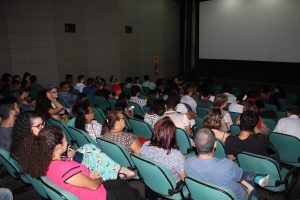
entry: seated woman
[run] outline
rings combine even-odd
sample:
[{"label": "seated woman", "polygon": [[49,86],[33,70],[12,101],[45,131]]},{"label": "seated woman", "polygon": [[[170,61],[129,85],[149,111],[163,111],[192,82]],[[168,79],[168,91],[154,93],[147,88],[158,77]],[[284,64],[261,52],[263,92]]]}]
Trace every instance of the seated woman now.
[{"label": "seated woman", "polygon": [[156,99],[150,102],[150,108],[149,112],[146,113],[144,117],[144,121],[151,125],[154,128],[155,123],[161,118],[161,114],[165,111],[164,110],[165,101],[161,99]]},{"label": "seated woman", "polygon": [[172,121],[169,117],[165,117],[159,120],[158,120],[154,127],[154,133],[150,141],[144,143],[141,149],[141,156],[162,164],[164,166],[171,172],[176,182],[179,182],[180,180],[184,180],[185,176],[184,169],[184,164],[185,158],[180,151],[176,149],[177,145],[176,144],[176,136],[175,138],[176,131],[176,127]]},{"label": "seated woman", "polygon": [[230,115],[229,112],[224,110],[227,107],[228,103],[228,98],[227,96],[223,94],[220,94],[216,96],[214,102],[214,106],[219,107],[221,109],[222,115],[222,122],[220,130],[225,132],[229,132],[230,131],[230,127],[233,123]]},{"label": "seated woman", "polygon": [[75,108],[74,106],[73,110],[76,114],[75,125],[76,128],[86,131],[90,135],[93,140],[96,140],[96,138],[101,136],[102,125],[95,120],[94,118],[94,116],[95,118],[93,109],[91,106],[87,100],[86,102]]},{"label": "seated woman", "polygon": [[133,152],[139,154],[140,152],[141,144],[137,136],[136,136],[131,133],[125,132],[123,131],[125,127],[125,122],[124,117],[121,112],[116,111],[112,111],[107,114],[106,119],[102,127],[102,134],[104,139],[107,139],[117,143],[124,146],[129,152]]},{"label": "seated woman", "polygon": [[224,143],[229,135],[229,134],[220,130],[222,122],[222,113],[220,108],[218,107],[213,107],[209,109],[207,113],[204,117],[203,127],[211,129],[215,135],[216,138]]},{"label": "seated woman", "polygon": [[[123,167],[116,163],[105,154],[98,148],[94,145],[90,144],[86,144],[76,150],[76,152],[70,149],[67,153],[67,156],[81,163],[87,167],[91,172],[100,173],[104,181],[105,180],[116,179],[119,177],[123,178],[127,178],[135,176],[134,172],[128,169]],[[26,138],[30,138],[38,136],[40,131],[44,128],[45,124],[44,119],[42,115],[34,111],[28,111],[23,113],[22,113],[17,117],[13,131],[12,139],[11,152],[14,157],[18,159],[21,152],[20,146]]]},{"label": "seated woman", "polygon": [[83,165],[62,156],[67,149],[67,143],[66,138],[62,130],[56,126],[52,126],[50,127],[46,127],[41,130],[37,136],[33,137],[25,138],[20,147],[22,151],[19,156],[19,161],[24,171],[34,177],[47,176],[55,184],[63,189],[68,191],[77,196],[81,200],[88,200],[95,199],[99,200],[114,199],[144,199],[140,196],[138,191],[132,188],[125,182],[121,180],[102,181],[102,177],[96,173],[92,173]]},{"label": "seated woman", "polygon": [[52,117],[58,120],[65,120],[68,118],[67,113],[65,113],[64,107],[57,101],[58,95],[58,93],[57,88],[53,87],[48,87],[46,91],[45,90],[40,92],[37,97],[36,101],[36,105],[35,110],[41,113],[47,118]]}]

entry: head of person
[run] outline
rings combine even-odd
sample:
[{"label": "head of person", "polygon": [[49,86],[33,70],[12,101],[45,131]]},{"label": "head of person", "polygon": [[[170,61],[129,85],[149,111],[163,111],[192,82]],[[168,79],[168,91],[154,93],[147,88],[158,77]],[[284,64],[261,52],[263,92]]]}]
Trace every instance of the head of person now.
[{"label": "head of person", "polygon": [[78,75],[77,79],[78,83],[84,83],[85,82],[85,78],[84,75]]},{"label": "head of person", "polygon": [[191,96],[197,92],[197,85],[196,84],[192,84],[186,89],[185,94]]},{"label": "head of person", "polygon": [[134,77],[134,83],[136,84],[140,84],[140,78],[138,77]]},{"label": "head of person", "polygon": [[227,106],[228,102],[228,98],[227,96],[223,94],[220,94],[216,96],[214,102],[214,106],[219,107],[222,109],[223,109]]},{"label": "head of person", "polygon": [[24,72],[22,79],[23,80],[31,81],[30,80],[30,76],[32,75],[28,72]]},{"label": "head of person", "polygon": [[73,78],[72,74],[66,74],[65,78],[67,83],[72,83],[73,82]]},{"label": "head of person", "polygon": [[131,84],[133,81],[134,80],[130,77],[127,77],[125,81],[127,84]]},{"label": "head of person", "polygon": [[26,100],[29,96],[29,89],[25,87],[21,87],[19,90],[19,98],[22,102],[22,100]]},{"label": "head of person", "polygon": [[167,100],[166,102],[166,106],[167,110],[175,110],[175,109],[177,105],[180,101],[179,96],[176,94],[173,94],[169,95]]},{"label": "head of person", "polygon": [[213,152],[217,145],[216,142],[215,134],[208,128],[202,128],[200,129],[199,129],[194,137],[194,143],[196,147],[197,152],[199,155],[213,153]]},{"label": "head of person", "polygon": [[141,92],[141,88],[139,86],[135,85],[134,84],[131,88],[131,96],[136,97],[134,96],[139,96]]},{"label": "head of person", "polygon": [[210,108],[204,117],[203,125],[205,128],[214,129],[220,129],[222,122],[222,113],[220,108],[218,107],[213,107],[211,108]]},{"label": "head of person", "polygon": [[150,112],[151,110],[154,114],[161,115],[164,111],[164,109],[165,101],[161,99],[155,99],[151,102],[150,107]]},{"label": "head of person", "polygon": [[92,78],[88,78],[87,81],[87,86],[92,87],[94,84],[94,79]]},{"label": "head of person", "polygon": [[23,170],[27,173],[34,177],[45,176],[47,172],[49,166],[52,160],[63,154],[67,148],[67,143],[66,138],[61,128],[57,126],[49,126],[51,127],[46,127],[41,130],[38,136],[29,138],[25,138],[23,142],[20,146],[22,150],[19,155],[18,160]]},{"label": "head of person", "polygon": [[287,115],[288,117],[292,115],[296,115],[299,116],[300,112],[300,110],[298,106],[293,105],[293,106],[288,107],[286,113],[287,111]]},{"label": "head of person", "polygon": [[0,100],[0,116],[2,120],[6,120],[10,119],[14,120],[20,112],[19,106],[15,97],[4,97],[4,98]]},{"label": "head of person", "polygon": [[31,75],[30,77],[30,81],[31,85],[32,83],[36,83],[37,81],[37,77],[35,75]]},{"label": "head of person", "polygon": [[85,130],[85,125],[89,123],[93,120],[94,120],[94,113],[93,109],[87,100],[86,102],[82,104],[77,108],[76,109],[76,114],[75,127],[82,130]]},{"label": "head of person", "polygon": [[20,145],[24,139],[30,137],[37,136],[42,128],[44,128],[45,124],[45,119],[44,121],[43,115],[35,111],[25,111],[27,112],[20,113],[16,118],[13,130],[12,139],[11,152],[15,155],[17,155],[20,150]]},{"label": "head of person", "polygon": [[58,97],[58,88],[55,86],[51,84],[47,85],[46,89],[47,90],[45,91],[50,93],[52,98],[57,99]]},{"label": "head of person", "polygon": [[258,112],[250,110],[242,113],[240,117],[240,130],[242,131],[246,131],[253,132],[257,124],[259,119],[259,115]]},{"label": "head of person", "polygon": [[176,127],[172,120],[168,117],[164,117],[156,122],[154,128],[154,132],[151,139],[150,144],[151,146],[155,146],[162,149],[167,150],[167,154],[171,153],[171,149],[177,148],[176,137]]},{"label": "head of person", "polygon": [[66,81],[62,81],[60,84],[60,90],[63,92],[67,92],[67,94],[70,90],[70,83]]},{"label": "head of person", "polygon": [[122,132],[126,125],[124,117],[122,113],[118,111],[110,111],[106,116],[106,118],[103,124],[102,129],[102,134],[104,134],[108,132]]},{"label": "head of person", "polygon": [[254,111],[258,111],[258,109],[255,103],[251,101],[246,101],[244,104],[243,111],[247,111],[251,110]]},{"label": "head of person", "polygon": [[126,111],[125,110],[128,106],[129,98],[130,98],[128,94],[124,93],[121,93],[118,98],[118,99],[114,108],[114,110],[122,112]]},{"label": "head of person", "polygon": [[4,73],[1,78],[1,82],[8,83],[10,82],[11,78],[11,74],[7,73]]}]

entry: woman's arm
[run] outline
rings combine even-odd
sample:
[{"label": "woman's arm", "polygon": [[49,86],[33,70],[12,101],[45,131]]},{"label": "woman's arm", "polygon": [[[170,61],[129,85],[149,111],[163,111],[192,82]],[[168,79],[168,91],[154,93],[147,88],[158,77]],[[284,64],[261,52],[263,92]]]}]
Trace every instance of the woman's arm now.
[{"label": "woman's arm", "polygon": [[101,186],[102,182],[102,178],[94,179],[91,178],[85,175],[81,172],[79,173],[78,173],[69,178],[65,181],[66,183],[76,187],[87,188],[85,189],[96,190]]},{"label": "woman's arm", "polygon": [[49,112],[50,115],[54,115],[57,114],[65,108],[57,101],[56,100],[56,99],[51,97],[51,93],[50,92],[46,92],[48,93],[46,94],[48,99],[54,104],[56,108],[50,108],[48,112]]}]

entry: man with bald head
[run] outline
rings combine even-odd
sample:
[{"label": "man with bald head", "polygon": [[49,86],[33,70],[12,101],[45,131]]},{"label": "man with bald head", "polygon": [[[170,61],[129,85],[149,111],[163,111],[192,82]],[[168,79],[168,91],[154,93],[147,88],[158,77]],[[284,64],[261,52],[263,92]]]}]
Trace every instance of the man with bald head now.
[{"label": "man with bald head", "polygon": [[217,145],[214,133],[209,129],[205,128],[201,128],[196,134],[194,138],[194,142],[197,150],[198,155],[197,156],[186,159],[184,168],[186,176],[190,176],[218,185],[222,186],[231,190],[235,193],[238,199],[243,200],[247,200],[248,196],[246,192],[240,183],[242,180],[243,170],[239,167],[232,161],[226,158],[220,158],[214,157],[214,150],[217,146]]}]

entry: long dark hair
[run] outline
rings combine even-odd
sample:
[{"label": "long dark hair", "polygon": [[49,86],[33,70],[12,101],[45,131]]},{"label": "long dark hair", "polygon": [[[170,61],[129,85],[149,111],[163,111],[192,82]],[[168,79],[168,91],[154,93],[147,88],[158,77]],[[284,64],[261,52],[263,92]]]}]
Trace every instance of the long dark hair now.
[{"label": "long dark hair", "polygon": [[46,90],[43,90],[42,92],[41,90],[37,96],[36,101],[35,110],[41,113],[46,117],[44,118],[49,118],[51,117],[49,112],[49,108],[50,109],[52,108],[51,101],[47,98],[46,94]]},{"label": "long dark hair", "polygon": [[172,120],[168,117],[164,117],[156,122],[154,128],[154,133],[152,136],[150,143],[151,146],[155,146],[159,148],[161,148],[167,150],[167,154],[171,153],[171,149],[177,148],[176,139],[176,127]]},{"label": "long dark hair", "polygon": [[24,150],[20,148],[20,146],[25,138],[30,138],[34,136],[34,135],[32,132],[32,120],[38,118],[42,118],[44,121],[43,115],[35,111],[26,111],[24,112],[19,114],[15,121],[12,136],[12,143],[10,149],[11,153],[17,158],[20,152]]},{"label": "long dark hair", "polygon": [[44,127],[40,132],[38,136],[31,137],[25,138],[23,142],[20,147],[21,150],[18,159],[23,171],[29,174],[34,177],[45,176],[49,167],[55,147],[59,144],[61,144],[64,136],[62,129],[57,126]]},{"label": "long dark hair", "polygon": [[86,131],[85,128],[86,120],[85,115],[88,114],[88,108],[91,107],[91,106],[88,100],[86,101],[77,107],[76,105],[76,114],[75,127],[82,130]]}]

